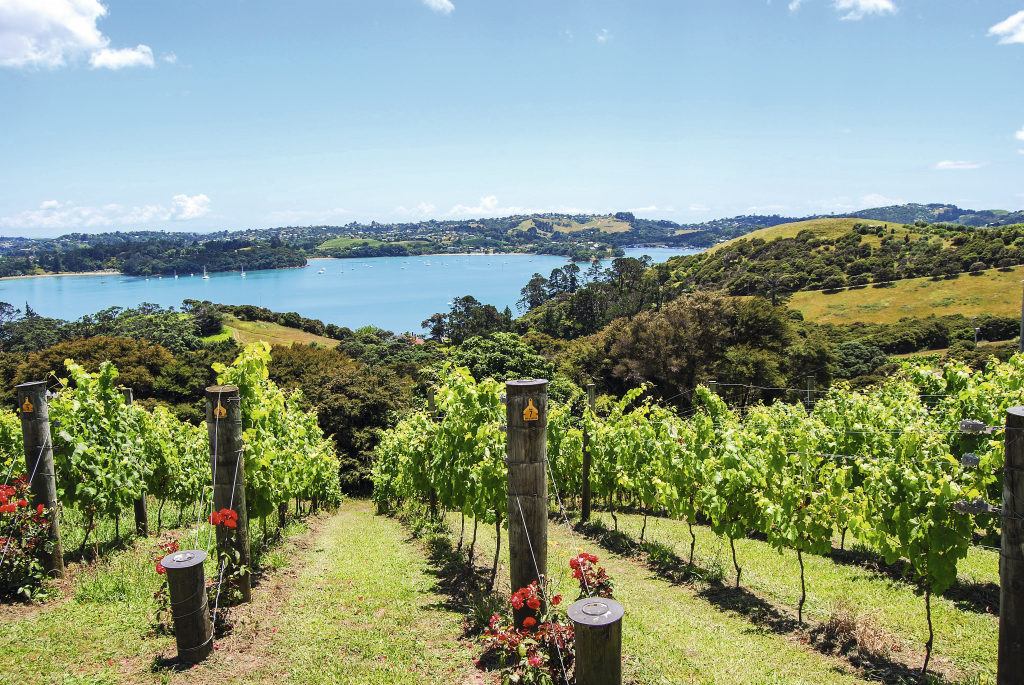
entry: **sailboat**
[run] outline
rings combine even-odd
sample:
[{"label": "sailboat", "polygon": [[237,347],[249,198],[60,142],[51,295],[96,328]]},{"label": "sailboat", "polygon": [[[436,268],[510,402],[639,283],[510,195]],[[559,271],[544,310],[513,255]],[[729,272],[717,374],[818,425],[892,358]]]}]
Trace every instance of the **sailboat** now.
[{"label": "sailboat", "polygon": [[176,268],[174,271],[174,278],[177,279],[178,279],[178,276],[176,272]]},{"label": "sailboat", "polygon": [[203,281],[204,280],[209,280],[210,278],[206,271],[206,268],[204,264],[203,278],[202,276]]},{"label": "sailboat", "polygon": [[246,277],[246,273],[244,267],[244,262],[241,266],[241,277],[244,278]]}]

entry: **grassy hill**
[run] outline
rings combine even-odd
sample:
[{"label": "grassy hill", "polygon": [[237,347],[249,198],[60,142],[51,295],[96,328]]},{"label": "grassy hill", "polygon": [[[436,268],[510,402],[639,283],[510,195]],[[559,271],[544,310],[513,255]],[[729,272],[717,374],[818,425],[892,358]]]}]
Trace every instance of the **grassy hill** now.
[{"label": "grassy hill", "polygon": [[339,342],[329,338],[308,333],[301,330],[263,321],[242,321],[232,316],[227,316],[224,322],[224,331],[218,336],[212,336],[209,340],[225,337],[229,335],[242,344],[260,341],[264,341],[273,344],[291,345],[295,343],[306,344],[313,343],[334,348]]},{"label": "grassy hill", "polygon": [[338,249],[343,249],[358,245],[365,244],[369,246],[378,246],[384,244],[383,241],[373,239],[359,238],[338,237],[327,241],[317,247],[321,250]]},{"label": "grassy hill", "polygon": [[[849,218],[821,218],[784,224],[758,230],[741,237],[720,244],[707,251],[712,253],[726,248],[739,240],[752,240],[758,238],[769,241],[779,238],[791,238],[797,236],[801,231],[809,230],[819,237],[825,237],[834,239],[852,230],[855,224],[884,225],[884,222],[873,222],[865,219]],[[912,241],[922,234],[904,230],[901,224],[889,224],[890,229],[895,229],[897,238],[902,239],[905,234],[910,233]],[[877,246],[881,241],[880,237],[870,234],[863,237],[863,242]]]},{"label": "grassy hill", "polygon": [[796,292],[789,306],[801,312],[806,320],[822,323],[851,323],[856,322],[893,323],[904,317],[927,317],[931,315],[962,314],[969,317],[984,314],[1007,316],[1019,316],[1021,311],[1021,281],[1024,277],[1024,266],[1001,270],[991,269],[977,275],[961,274],[958,278],[937,280],[928,277],[902,280],[883,287],[868,286],[857,288],[848,288],[837,292],[819,291]]},{"label": "grassy hill", "polygon": [[631,228],[628,222],[609,217],[598,217],[586,223],[581,223],[568,219],[553,220],[551,221],[541,220],[541,225],[536,224],[534,219],[529,219],[516,226],[520,230],[525,231],[536,225],[538,230],[545,231],[549,230],[542,224],[550,224],[553,230],[563,232],[575,232],[583,230],[597,229],[606,233],[620,233],[629,231]]}]

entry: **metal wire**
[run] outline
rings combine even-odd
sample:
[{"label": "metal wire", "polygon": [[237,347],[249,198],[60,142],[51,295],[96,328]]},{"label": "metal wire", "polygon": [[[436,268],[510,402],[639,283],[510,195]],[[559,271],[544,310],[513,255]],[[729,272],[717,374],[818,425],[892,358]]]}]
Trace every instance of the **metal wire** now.
[{"label": "metal wire", "polygon": [[[0,567],[1,569],[12,539],[12,535],[15,528],[19,522],[17,515],[8,533],[6,542],[2,554],[0,554]],[[28,482],[30,487],[36,474],[37,469],[41,460],[41,456],[48,442],[50,442],[49,435],[41,447]],[[22,516],[24,519],[24,514]]]}]

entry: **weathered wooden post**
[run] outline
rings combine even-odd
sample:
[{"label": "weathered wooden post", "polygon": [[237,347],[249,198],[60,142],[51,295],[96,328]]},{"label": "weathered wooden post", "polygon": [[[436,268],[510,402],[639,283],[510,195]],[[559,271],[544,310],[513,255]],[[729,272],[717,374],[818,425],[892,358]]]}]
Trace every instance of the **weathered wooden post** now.
[{"label": "weathered wooden post", "polygon": [[51,577],[64,578],[63,554],[57,506],[55,474],[45,381],[26,383],[16,386],[18,403],[22,426],[27,474],[31,480],[32,507],[42,504],[50,511],[50,539],[41,551],[41,560],[46,574]]},{"label": "weathered wooden post", "polygon": [[807,376],[806,406],[806,410],[809,414],[813,410],[814,402],[813,394],[815,387],[815,378],[812,374]]},{"label": "weathered wooden post", "polygon": [[574,624],[576,657],[575,666],[575,685],[622,685],[621,651],[623,607],[617,601],[598,597],[581,599],[569,607],[567,614]]},{"label": "weathered wooden post", "polygon": [[169,554],[160,561],[165,568],[170,598],[170,604],[174,626],[179,660],[189,663],[199,663],[213,652],[213,629],[210,617],[208,597],[205,586],[204,562],[207,556],[206,552],[199,550],[186,550]]},{"label": "weathered wooden post", "polygon": [[[211,468],[214,474],[213,493],[214,510],[229,509],[237,513],[236,529],[217,525],[217,535],[218,549],[229,553],[232,548],[239,553],[239,564],[247,568],[251,566],[248,523],[246,510],[241,408],[238,388],[234,386],[213,386],[206,388],[207,410],[206,414],[211,454]],[[251,601],[251,575],[247,572],[238,581],[243,603]]]},{"label": "weathered wooden post", "polygon": [[[581,509],[581,522],[588,522],[591,515],[591,485],[590,481],[591,461],[591,456],[589,448],[590,441],[588,432],[584,429],[583,436],[583,451]],[[595,410],[595,384],[589,383],[587,386],[588,405],[592,414]]]},{"label": "weathered wooden post", "polygon": [[[147,494],[144,490],[138,498],[134,500],[134,510],[136,533],[141,537],[148,537],[149,533],[147,499]],[[127,406],[133,405],[133,392],[131,388],[121,388],[121,392],[124,397]]]},{"label": "weathered wooden post", "polygon": [[[435,402],[435,389],[431,386],[427,388],[428,414],[431,420],[438,422],[439,418]],[[428,493],[428,504],[430,515],[432,519],[439,519],[437,495],[435,487],[430,487]]]},{"label": "weathered wooden post", "polygon": [[1024,685],[1024,518],[1024,507],[1021,503],[1024,499],[1024,407],[1012,407],[1007,410],[1005,437],[1005,453],[1000,570],[1000,609],[997,678],[997,685]]},{"label": "weathered wooden post", "polygon": [[[547,575],[547,523],[548,513],[546,468],[547,379],[506,381],[508,496],[508,515],[511,589],[516,591]],[[536,612],[525,606],[513,612],[515,625],[520,628],[525,617],[536,617]]]}]

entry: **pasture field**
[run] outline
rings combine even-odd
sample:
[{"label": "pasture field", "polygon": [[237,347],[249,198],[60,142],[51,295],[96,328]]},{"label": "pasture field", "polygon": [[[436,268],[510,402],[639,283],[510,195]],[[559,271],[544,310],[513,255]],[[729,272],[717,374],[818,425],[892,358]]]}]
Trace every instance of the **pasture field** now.
[{"label": "pasture field", "polygon": [[789,306],[801,312],[806,320],[837,324],[858,322],[881,323],[894,323],[905,317],[923,318],[933,315],[962,314],[969,317],[984,314],[1007,316],[1021,316],[1021,281],[1024,277],[1024,266],[1005,269],[990,269],[975,275],[964,273],[955,278],[936,280],[930,277],[902,280],[879,287],[872,285],[836,291],[802,291],[794,294]]},{"label": "pasture field", "polygon": [[[708,250],[709,254],[725,249],[737,241],[759,238],[769,242],[778,238],[790,238],[794,237],[804,230],[811,230],[816,236],[835,239],[851,230],[855,224],[860,223],[868,225],[886,225],[886,222],[882,222],[851,218],[823,218],[778,225],[752,232],[744,236],[722,243]],[[902,224],[888,223],[889,229],[895,229],[897,238],[902,239],[905,234],[910,233],[912,242],[922,234],[902,229]],[[862,237],[862,242],[877,247],[881,241],[880,236],[869,234]]]},{"label": "pasture field", "polygon": [[295,343],[306,344],[314,342],[322,346],[333,347],[337,345],[338,341],[322,336],[315,335],[298,329],[286,327],[276,323],[260,321],[241,321],[232,316],[226,316],[224,324],[224,329],[220,335],[210,337],[203,340],[216,340],[229,335],[242,344],[263,341],[273,344],[291,345]]}]

